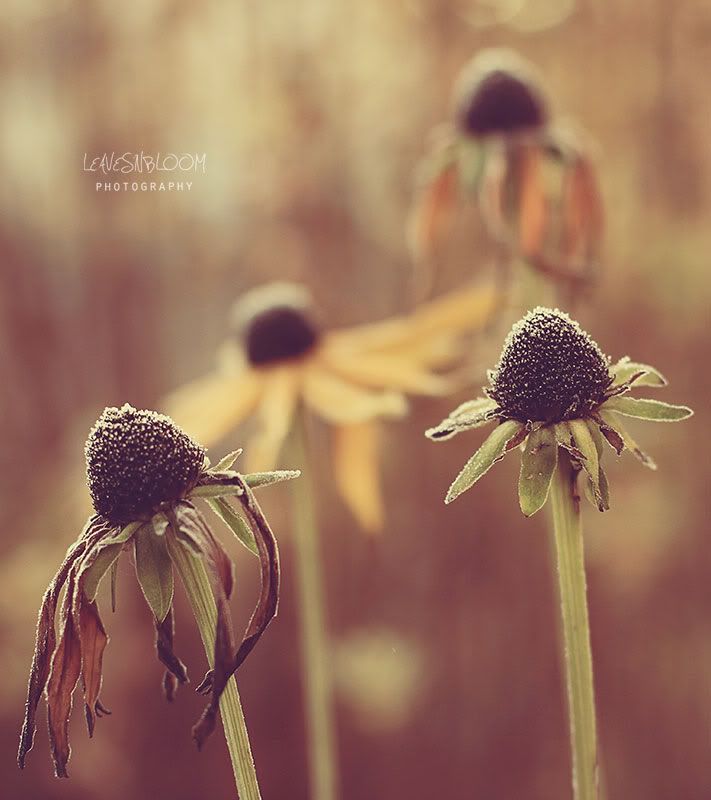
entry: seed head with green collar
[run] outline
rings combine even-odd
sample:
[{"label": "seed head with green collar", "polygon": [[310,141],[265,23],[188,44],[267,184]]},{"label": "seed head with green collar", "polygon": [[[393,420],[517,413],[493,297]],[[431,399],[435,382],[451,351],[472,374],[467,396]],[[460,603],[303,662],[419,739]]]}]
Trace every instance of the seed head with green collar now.
[{"label": "seed head with green collar", "polygon": [[494,422],[498,425],[452,483],[445,500],[451,502],[480,479],[493,464],[518,445],[524,444],[519,489],[521,509],[526,516],[531,516],[545,504],[561,448],[568,454],[576,471],[585,473],[588,497],[601,512],[609,508],[608,482],[601,462],[605,441],[619,454],[627,449],[646,466],[655,469],[655,463],[639,447],[627,431],[621,419],[626,416],[655,421],[679,421],[692,415],[691,409],[650,399],[640,399],[627,396],[632,389],[664,386],[667,382],[658,370],[625,357],[612,364],[588,334],[566,314],[556,309],[536,307],[515,324],[507,336],[498,364],[489,374],[490,385],[484,390],[485,396],[466,402],[453,411],[441,424],[427,431],[427,436],[434,441],[446,440],[461,432]]}]

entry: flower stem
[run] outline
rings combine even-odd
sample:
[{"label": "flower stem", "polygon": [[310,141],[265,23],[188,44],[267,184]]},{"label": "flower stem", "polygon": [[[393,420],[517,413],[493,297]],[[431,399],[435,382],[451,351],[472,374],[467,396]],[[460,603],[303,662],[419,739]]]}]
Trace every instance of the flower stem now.
[{"label": "flower stem", "polygon": [[338,797],[337,784],[336,738],[333,719],[332,678],[329,669],[328,645],[324,609],[324,591],[314,501],[314,489],[308,464],[309,456],[305,421],[303,413],[297,413],[292,436],[293,457],[302,469],[302,477],[292,490],[297,570],[297,589],[300,611],[302,666],[306,707],[311,795],[312,800],[334,800]]},{"label": "flower stem", "polygon": [[596,800],[598,796],[597,744],[592,661],[586,593],[582,523],[575,481],[575,473],[567,453],[560,449],[558,465],[551,489],[551,501],[561,607],[572,763],[572,781],[575,800]]},{"label": "flower stem", "polygon": [[[238,795],[241,800],[261,800],[261,796],[247,730],[235,679],[233,675],[228,682],[220,699],[220,711],[225,736],[232,763]],[[182,580],[198,626],[210,666],[214,665],[214,652],[217,618],[217,611],[208,576],[200,559],[186,550],[179,542],[170,537],[168,541],[173,562]]]}]

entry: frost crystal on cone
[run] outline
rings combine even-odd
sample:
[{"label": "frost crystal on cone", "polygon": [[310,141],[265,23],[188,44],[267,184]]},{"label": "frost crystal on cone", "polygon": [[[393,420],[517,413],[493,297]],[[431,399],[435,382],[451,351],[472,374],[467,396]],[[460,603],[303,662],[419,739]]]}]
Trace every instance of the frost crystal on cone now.
[{"label": "frost crystal on cone", "polygon": [[584,416],[604,400],[604,394],[612,380],[609,370],[609,363],[597,344],[566,314],[561,311],[538,307],[513,326],[507,337],[497,366],[490,374],[489,396],[498,403],[503,416],[521,421],[541,421],[552,422]]},{"label": "frost crystal on cone", "polygon": [[463,75],[457,95],[455,114],[457,126],[463,133],[476,137],[494,134],[508,134],[541,127],[546,124],[548,115],[545,100],[532,78],[527,75],[525,68],[517,69],[518,58],[512,68],[491,65],[495,58],[489,53],[485,53],[472,62],[470,69]]},{"label": "frost crystal on cone", "polygon": [[126,403],[121,409],[114,407],[106,408],[90,432],[85,449],[88,485],[96,512],[115,524],[120,524],[151,515],[162,502],[179,500],[194,486],[203,467],[205,450],[189,437],[168,417],[152,411],[138,410]]},{"label": "frost crystal on cone", "polygon": [[291,284],[271,284],[248,293],[238,302],[233,313],[238,333],[242,337],[245,354],[250,364],[260,366],[283,360],[295,359],[310,351],[319,338],[319,332],[312,318],[308,292],[300,286]]}]

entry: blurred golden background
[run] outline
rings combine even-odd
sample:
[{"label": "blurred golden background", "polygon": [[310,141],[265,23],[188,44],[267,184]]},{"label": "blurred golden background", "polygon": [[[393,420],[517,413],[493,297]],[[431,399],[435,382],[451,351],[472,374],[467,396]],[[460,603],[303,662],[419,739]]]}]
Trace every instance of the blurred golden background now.
[{"label": "blurred golden background", "polygon": [[[691,404],[697,415],[683,426],[633,425],[661,469],[645,472],[630,458],[611,466],[612,509],[603,516],[585,508],[590,606],[604,780],[608,797],[629,800],[707,800],[711,795],[711,554],[707,497],[711,467],[704,445],[709,419],[711,192],[711,6],[698,0],[641,4],[608,0],[390,0],[272,2],[161,0],[128,3],[6,0],[0,9],[0,590],[0,787],[10,800],[228,797],[233,790],[225,744],[217,734],[198,755],[189,734],[203,701],[188,686],[169,707],[162,698],[151,621],[126,560],[119,576],[119,612],[104,615],[109,634],[103,699],[112,712],[88,742],[79,711],[73,719],[70,781],[53,779],[42,718],[34,751],[23,774],[14,761],[39,600],[65,549],[79,532],[87,502],[80,479],[86,433],[105,405],[156,407],[167,392],[210,369],[233,301],[247,288],[271,279],[299,280],[311,286],[325,320],[334,326],[376,320],[410,309],[412,270],[404,233],[417,165],[433,127],[448,118],[451,86],[462,66],[479,48],[505,44],[531,60],[544,76],[557,116],[574,118],[594,141],[607,218],[604,266],[596,288],[574,313],[608,354],[653,363],[671,380],[664,400]],[[455,404],[450,399],[414,401],[409,419],[386,427],[383,471],[389,511],[387,529],[376,542],[363,536],[335,495],[327,458],[317,476],[338,708],[343,799],[412,798],[557,800],[569,796],[568,746],[545,518],[523,519],[516,503],[516,458],[502,462],[481,487],[446,509],[441,502],[450,480],[482,438],[477,432],[435,448],[422,434]],[[264,797],[303,800],[308,794],[287,498],[278,487],[262,498],[282,543],[285,585],[279,616],[238,676]],[[84,153],[206,153],[206,166],[186,192],[96,192],[94,174],[83,170]],[[439,266],[437,292],[492,273],[492,248],[474,217],[469,241]],[[514,312],[476,343],[471,386],[459,399],[477,395]],[[179,597],[176,646],[196,679],[205,659],[187,607]],[[256,564],[229,541],[238,566],[237,616],[246,618],[257,583]]]}]

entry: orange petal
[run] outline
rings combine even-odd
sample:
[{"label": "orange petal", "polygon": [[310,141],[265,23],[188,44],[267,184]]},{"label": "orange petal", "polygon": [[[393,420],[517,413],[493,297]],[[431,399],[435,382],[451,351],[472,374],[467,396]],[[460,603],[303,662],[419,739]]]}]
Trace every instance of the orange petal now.
[{"label": "orange petal", "polygon": [[563,223],[563,237],[564,257],[569,260],[587,259],[594,255],[603,233],[603,212],[602,201],[593,166],[587,158],[579,157],[566,168],[563,179],[561,211]]},{"label": "orange petal", "polygon": [[377,533],[382,529],[384,517],[383,504],[379,480],[378,457],[378,426],[371,422],[363,423],[337,427],[334,431],[334,448],[333,452],[335,480],[339,491],[345,503],[365,530],[370,533]]},{"label": "orange petal", "polygon": [[458,176],[456,163],[451,162],[444,165],[426,184],[421,187],[415,200],[409,218],[407,235],[409,247],[415,261],[428,261],[438,241],[444,239],[451,228],[458,201]]},{"label": "orange petal", "polygon": [[523,254],[526,256],[538,254],[543,249],[548,218],[548,208],[543,175],[541,154],[537,147],[527,147],[518,153],[517,173],[519,206],[518,211],[518,227],[519,245]]},{"label": "orange petal", "polygon": [[165,400],[163,406],[167,414],[190,435],[203,445],[209,446],[217,442],[235,429],[255,408],[261,395],[263,383],[263,374],[256,370],[246,369],[241,374],[232,376],[217,374],[211,374],[186,385],[169,395]]}]

